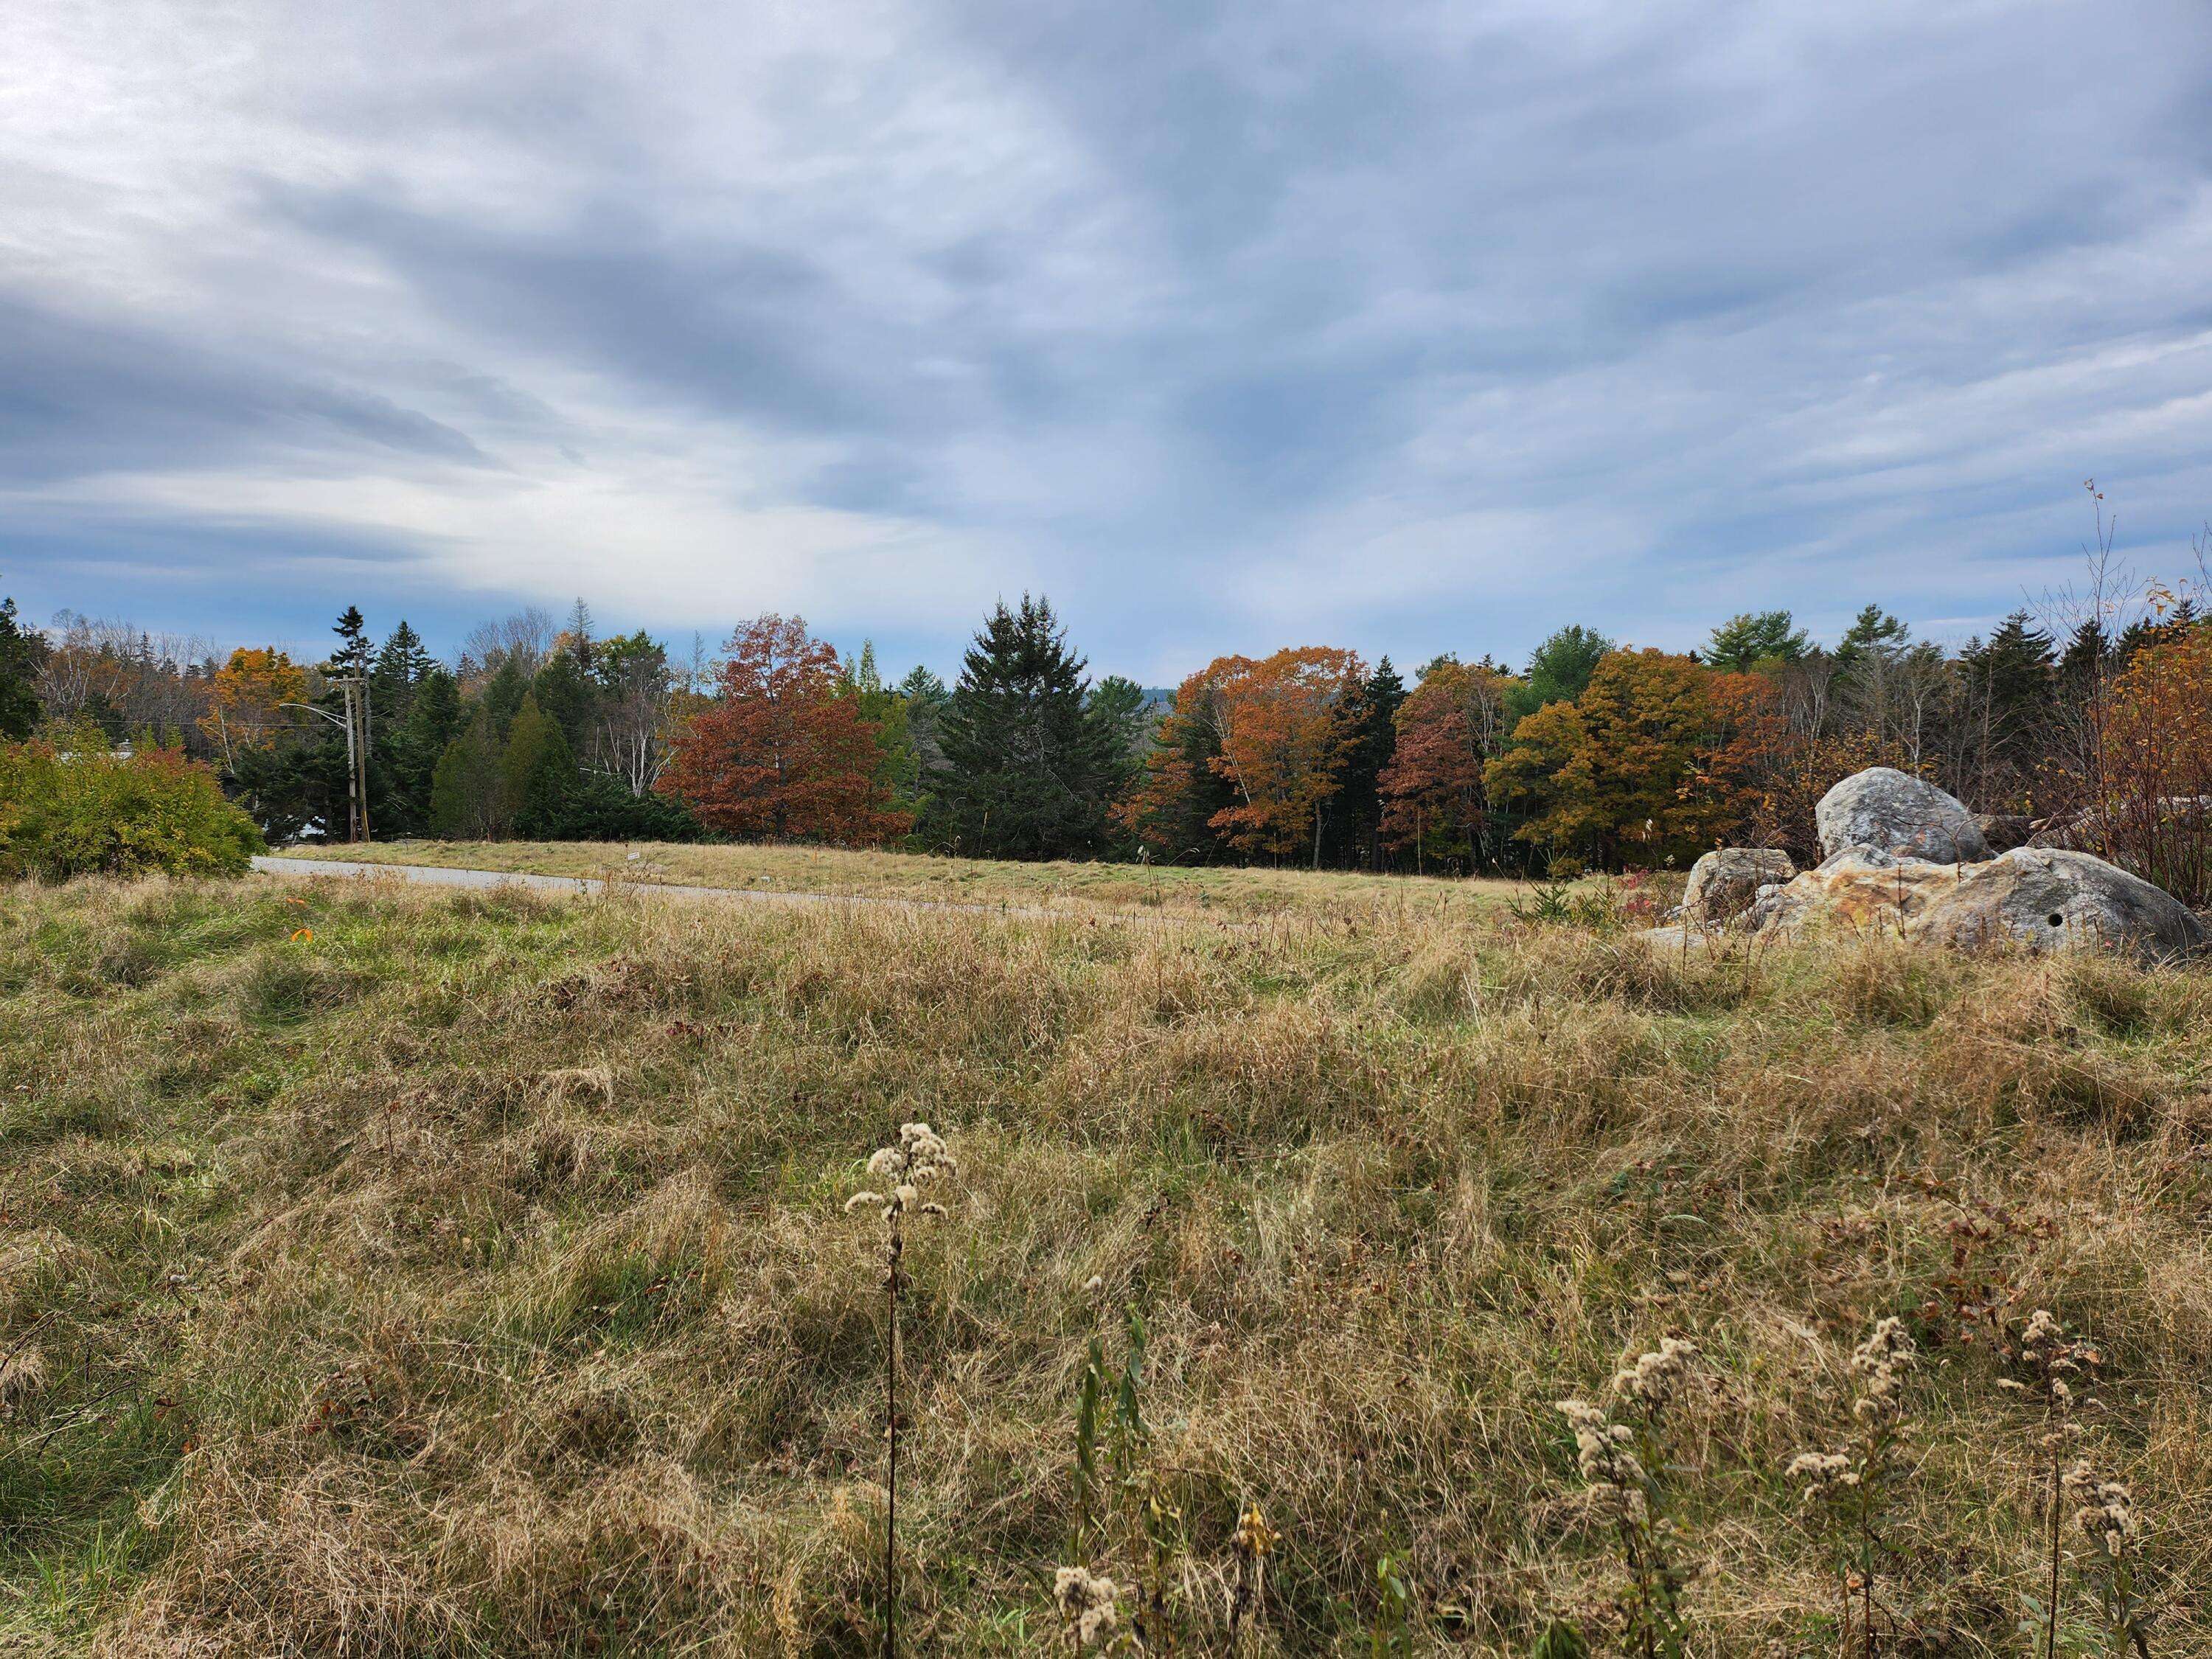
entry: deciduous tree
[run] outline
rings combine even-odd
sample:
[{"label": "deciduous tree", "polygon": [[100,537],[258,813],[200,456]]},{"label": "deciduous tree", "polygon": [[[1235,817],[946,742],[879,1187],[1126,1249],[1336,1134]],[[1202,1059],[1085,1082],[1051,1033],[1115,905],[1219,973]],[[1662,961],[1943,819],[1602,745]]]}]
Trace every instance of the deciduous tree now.
[{"label": "deciduous tree", "polygon": [[1208,763],[1236,792],[1232,805],[1215,814],[1212,822],[1238,849],[1285,857],[1309,847],[1317,866],[1322,807],[1341,787],[1343,768],[1360,736],[1358,720],[1364,665],[1354,652],[1334,647],[1312,647],[1283,649],[1265,659],[1220,658],[1206,671],[1213,686],[1210,708],[1220,750]]},{"label": "deciduous tree", "polygon": [[1418,863],[1455,860],[1468,866],[1492,860],[1498,852],[1484,777],[1484,766],[1502,752],[1512,719],[1509,708],[1517,681],[1493,667],[1445,659],[1433,663],[1396,713],[1396,744],[1377,786],[1385,805],[1381,827],[1388,845],[1415,850]]},{"label": "deciduous tree", "polygon": [[1519,723],[1509,750],[1486,767],[1486,784],[1495,797],[1523,806],[1531,815],[1516,835],[1529,843],[1601,864],[1689,862],[1711,845],[1729,823],[1732,807],[1717,792],[1696,787],[1700,769],[1724,733],[1712,702],[1711,673],[1687,658],[1648,649],[1613,652],[1601,660],[1581,697],[1547,706]]},{"label": "deciduous tree", "polygon": [[205,710],[197,724],[208,738],[226,771],[234,770],[240,752],[267,748],[281,732],[297,726],[297,718],[285,712],[281,705],[302,702],[307,695],[306,673],[280,649],[264,647],[234,649],[227,662],[208,681]]},{"label": "deciduous tree", "polygon": [[2098,730],[2102,749],[2103,797],[2097,817],[2106,853],[2116,862],[2172,891],[2191,905],[2212,904],[2212,626],[2184,626],[2138,649],[2112,684]]},{"label": "deciduous tree", "polygon": [[692,718],[676,739],[671,760],[655,787],[685,802],[706,825],[733,834],[815,839],[850,845],[877,844],[904,833],[911,820],[892,806],[879,775],[880,756],[874,731],[854,699],[839,695],[839,664],[835,648],[810,636],[803,619],[769,615],[741,626],[728,642],[716,701]]}]

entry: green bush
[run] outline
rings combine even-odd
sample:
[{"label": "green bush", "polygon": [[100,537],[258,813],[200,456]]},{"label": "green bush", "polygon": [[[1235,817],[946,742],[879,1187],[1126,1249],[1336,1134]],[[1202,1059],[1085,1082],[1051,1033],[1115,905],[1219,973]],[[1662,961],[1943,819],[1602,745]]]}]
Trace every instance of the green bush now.
[{"label": "green bush", "polygon": [[265,844],[250,819],[222,798],[212,772],[172,749],[151,749],[125,757],[111,753],[95,727],[64,732],[58,740],[0,744],[0,878],[61,879],[81,874],[237,875]]}]

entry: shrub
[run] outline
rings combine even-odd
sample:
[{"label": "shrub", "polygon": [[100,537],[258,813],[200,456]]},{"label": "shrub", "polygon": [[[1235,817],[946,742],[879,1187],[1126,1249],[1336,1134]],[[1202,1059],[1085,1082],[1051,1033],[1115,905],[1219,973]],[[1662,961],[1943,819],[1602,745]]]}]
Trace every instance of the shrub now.
[{"label": "shrub", "polygon": [[250,819],[222,798],[212,772],[172,749],[151,749],[127,756],[112,754],[96,728],[85,726],[62,732],[59,740],[0,744],[0,878],[61,880],[82,874],[238,875],[247,870],[251,855],[265,844]]},{"label": "shrub", "polygon": [[2196,906],[2212,902],[2212,630],[2197,627],[2138,653],[2108,694],[2099,727],[2100,768],[2106,787],[2100,822],[2104,851],[2114,861]]}]

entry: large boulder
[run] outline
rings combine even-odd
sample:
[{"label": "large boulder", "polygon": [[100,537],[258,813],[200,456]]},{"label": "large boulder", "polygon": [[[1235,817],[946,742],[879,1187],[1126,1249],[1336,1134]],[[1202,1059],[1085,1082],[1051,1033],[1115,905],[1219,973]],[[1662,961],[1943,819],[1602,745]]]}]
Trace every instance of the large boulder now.
[{"label": "large boulder", "polygon": [[2089,854],[2069,850],[2021,848],[1977,864],[1949,864],[1894,856],[1869,848],[1850,848],[1760,897],[1741,925],[1759,939],[1787,939],[1827,933],[1854,934],[1883,932],[1968,950],[2017,945],[2038,951],[2102,950],[2148,963],[2175,961],[2212,947],[2212,933],[2187,908],[2161,890]]},{"label": "large boulder", "polygon": [[1877,766],[1838,781],[1822,798],[1816,806],[1816,829],[1824,860],[1851,848],[1869,848],[1893,855],[1947,864],[1982,861],[1991,856],[1982,831],[1963,804],[1940,788],[1897,769]]},{"label": "large boulder", "polygon": [[2163,890],[2087,853],[2068,849],[2019,848],[1965,872],[1953,893],[1929,906],[1921,923],[1927,938],[1966,949],[2013,940],[2039,951],[2104,949],[2148,963],[2178,961],[2212,947],[2212,934],[2194,914]]},{"label": "large boulder", "polygon": [[1706,853],[1697,860],[1690,872],[1680,912],[1684,923],[1713,925],[1729,922],[1749,908],[1763,886],[1790,881],[1797,872],[1788,854],[1775,849],[1729,848]]},{"label": "large boulder", "polygon": [[1965,866],[1893,855],[1872,847],[1847,847],[1779,887],[1762,893],[1742,921],[1744,928],[1764,939],[1791,939],[1821,933],[1911,934],[1932,902],[1948,895],[1962,878]]}]

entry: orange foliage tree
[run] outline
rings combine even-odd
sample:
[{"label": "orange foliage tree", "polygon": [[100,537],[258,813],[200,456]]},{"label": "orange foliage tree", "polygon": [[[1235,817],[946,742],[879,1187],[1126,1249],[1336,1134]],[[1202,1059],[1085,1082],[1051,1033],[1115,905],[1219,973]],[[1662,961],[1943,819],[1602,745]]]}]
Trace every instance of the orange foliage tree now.
[{"label": "orange foliage tree", "polygon": [[1194,702],[1213,723],[1218,750],[1208,764],[1235,791],[1232,803],[1213,814],[1211,822],[1237,849],[1284,856],[1310,842],[1318,865],[1322,806],[1340,788],[1342,765],[1358,738],[1364,665],[1355,652],[1313,646],[1281,650],[1265,659],[1219,658],[1203,672],[1212,696]]},{"label": "orange foliage tree", "polygon": [[2096,729],[2102,794],[2097,822],[2106,856],[2193,905],[2212,904],[2212,623],[2172,630],[2163,641],[2139,650],[2107,690]]},{"label": "orange foliage tree", "polygon": [[1431,667],[1397,710],[1395,750],[1377,779],[1383,810],[1381,828],[1386,844],[1421,854],[1474,861],[1483,857],[1492,816],[1484,780],[1485,765],[1501,753],[1514,720],[1507,702],[1516,678],[1490,666],[1443,660]]},{"label": "orange foliage tree", "polygon": [[[1494,797],[1530,814],[1516,836],[1540,847],[1601,863],[1687,863],[1735,830],[1745,817],[1744,792],[1761,732],[1779,735],[1783,723],[1769,720],[1761,691],[1740,684],[1747,677],[1716,675],[1686,657],[1649,649],[1612,652],[1601,660],[1586,690],[1574,702],[1552,703],[1526,717],[1515,730],[1510,747],[1485,768],[1485,783]],[[1731,755],[1730,744],[1741,736],[1745,747]]]},{"label": "orange foliage tree", "polygon": [[1802,866],[1819,861],[1814,822],[1817,801],[1837,781],[1870,766],[1890,765],[1910,770],[1909,758],[1897,744],[1868,730],[1816,737],[1790,720],[1786,690],[1778,678],[1764,672],[1713,673],[1708,682],[1711,726],[1691,776],[1681,787],[1699,795],[1711,809],[1713,826],[1730,844],[1784,849]]},{"label": "orange foliage tree", "polygon": [[231,769],[240,753],[269,746],[278,731],[291,724],[281,708],[283,703],[306,701],[306,673],[283,652],[271,648],[237,648],[208,681],[205,708],[197,724],[216,748],[226,769]]},{"label": "orange foliage tree", "polygon": [[879,774],[881,756],[874,725],[866,718],[858,699],[840,696],[840,664],[834,647],[810,636],[803,619],[769,615],[739,626],[728,642],[715,700],[692,716],[675,738],[672,756],[655,787],[684,801],[706,825],[733,834],[820,840],[844,845],[875,845],[903,834],[911,826],[911,815],[894,810]]},{"label": "orange foliage tree", "polygon": [[1115,821],[1138,838],[1148,851],[1170,861],[1204,862],[1219,848],[1213,817],[1233,802],[1233,793],[1212,763],[1220,753],[1218,700],[1210,667],[1190,676],[1177,690],[1168,711],[1156,728],[1142,774],[1127,797],[1112,809]]}]

